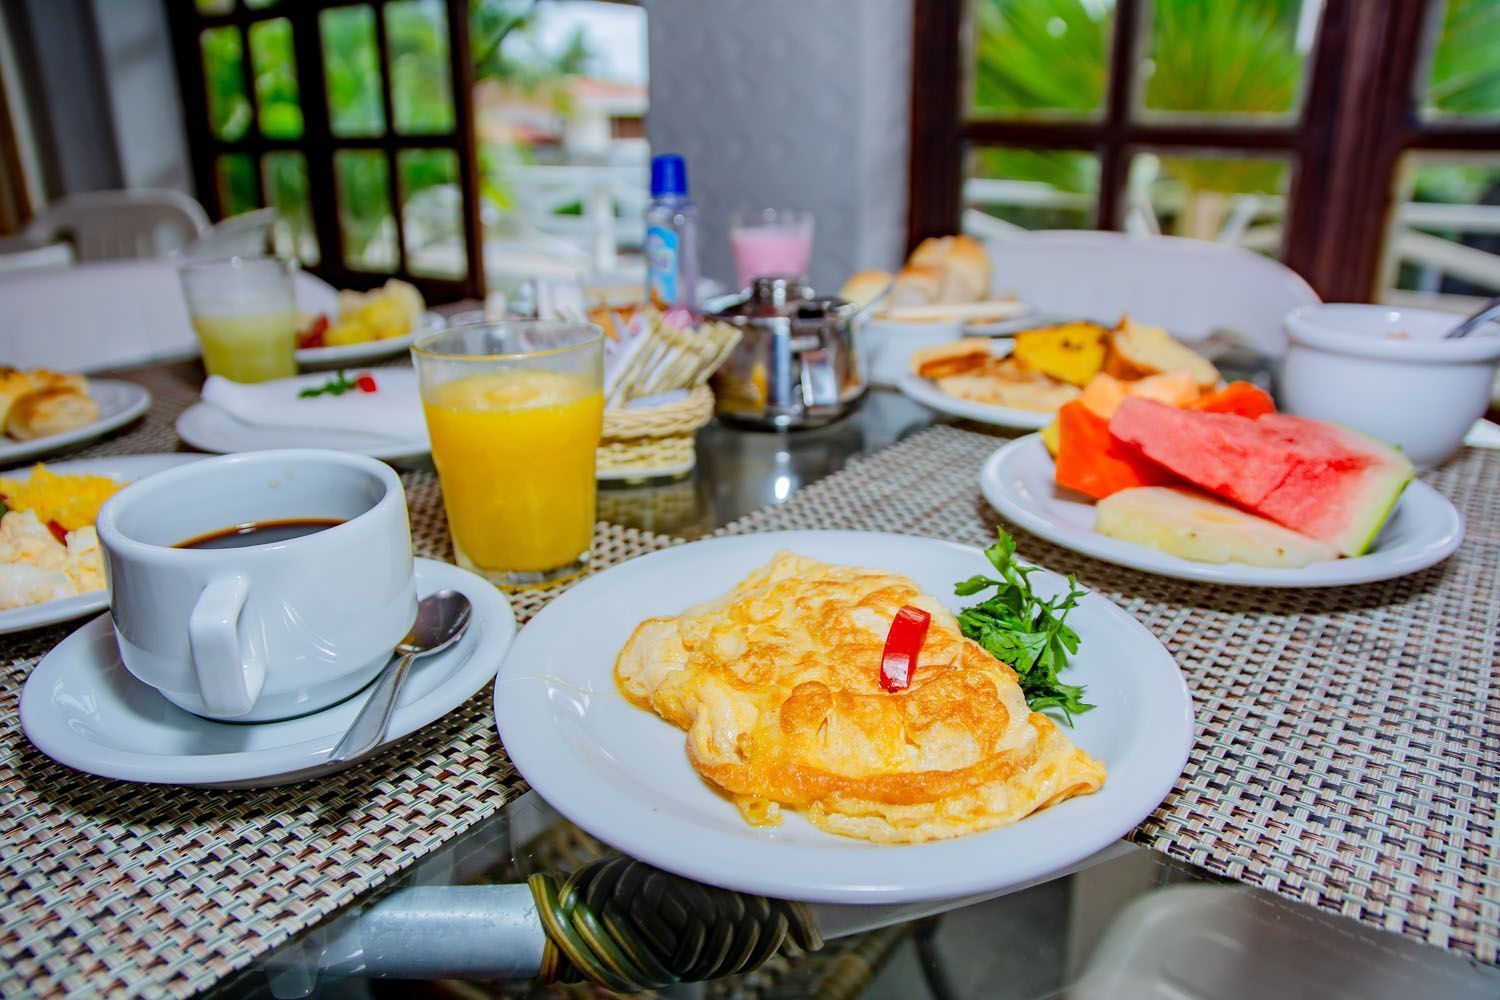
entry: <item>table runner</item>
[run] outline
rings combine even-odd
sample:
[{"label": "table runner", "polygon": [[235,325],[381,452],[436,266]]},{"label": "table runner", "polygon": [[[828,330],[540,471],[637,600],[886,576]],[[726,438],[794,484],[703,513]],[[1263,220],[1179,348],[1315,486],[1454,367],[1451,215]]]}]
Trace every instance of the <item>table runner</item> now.
[{"label": "table runner", "polygon": [[[1174,791],[1131,837],[1136,842],[1225,876],[1491,963],[1500,948],[1500,699],[1492,688],[1500,638],[1500,451],[1469,449],[1424,479],[1454,501],[1466,523],[1466,538],[1454,557],[1424,572],[1382,583],[1312,590],[1275,590],[1211,585],[1152,576],[1085,557],[1017,530],[1020,556],[1077,579],[1121,605],[1166,643],[1187,679],[1196,707],[1196,745]],[[720,533],[847,527],[926,535],[984,547],[1001,521],[977,488],[980,466],[1004,440],[991,433],[945,426],[933,428],[801,490],[785,504],[749,514]]]},{"label": "table runner", "polygon": [[[1188,769],[1171,796],[1133,836],[1157,850],[1303,901],[1494,963],[1500,938],[1495,797],[1495,702],[1488,687],[1500,614],[1500,455],[1471,450],[1429,479],[1461,504],[1470,537],[1449,563],[1404,580],[1331,591],[1254,591],[1169,581],[1092,561],[1022,534],[1022,555],[1067,572],[1118,601],[1162,637],[1184,670],[1197,703],[1199,736]],[[343,775],[261,792],[219,792],[127,785],[79,774],[43,758],[21,735],[15,710],[21,684],[36,660],[74,625],[0,639],[0,839],[0,994],[81,990],[182,996],[204,988],[329,915],[493,813],[526,786],[502,755],[485,692],[388,753]],[[989,433],[944,427],[924,432],[722,530],[730,533],[800,527],[887,529],[984,545],[997,518],[977,493],[977,468],[1001,440]],[[118,454],[173,450],[175,415],[196,398],[196,386],[173,372],[152,369],[128,376],[152,389],[157,401],[143,424],[79,454]],[[418,554],[452,559],[433,475],[404,473]],[[598,567],[669,545],[675,539],[601,523],[595,535]],[[523,622],[559,590],[528,591],[512,602]]]}]

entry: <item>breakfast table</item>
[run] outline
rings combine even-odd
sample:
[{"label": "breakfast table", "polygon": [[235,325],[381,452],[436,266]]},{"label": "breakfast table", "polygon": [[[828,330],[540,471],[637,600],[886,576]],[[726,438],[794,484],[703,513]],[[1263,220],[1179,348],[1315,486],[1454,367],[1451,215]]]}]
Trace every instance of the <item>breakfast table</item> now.
[{"label": "breakfast table", "polygon": [[[79,622],[0,637],[0,995],[309,996],[341,979],[543,980],[579,968],[543,945],[532,890],[587,870],[653,912],[701,923],[762,965],[726,959],[697,966],[710,980],[703,995],[816,996],[1118,996],[1155,980],[1223,996],[1215,969],[1252,962],[1267,995],[1497,995],[1500,991],[1500,711],[1493,680],[1500,640],[1500,452],[1471,448],[1422,478],[1454,502],[1467,526],[1462,548],[1439,566],[1383,583],[1305,590],[1257,589],[1177,581],[1095,561],[1018,531],[1019,554],[1112,599],[1158,636],[1178,662],[1196,706],[1195,744],[1177,785],[1126,840],[1064,872],[991,897],[889,906],[763,904],[614,861],[612,849],[555,813],[512,766],[496,732],[488,685],[450,714],[347,772],[256,791],[122,784],[51,762],[25,739],[16,716],[21,685],[38,660]],[[978,469],[1010,433],[966,422],[946,422],[898,394],[873,389],[855,414],[816,430],[770,434],[711,423],[698,434],[696,470],[684,477],[600,490],[593,571],[697,538],[785,529],[847,528],[928,536],[983,547],[999,519],[979,494]],[[149,389],[154,405],[137,423],[68,457],[178,452],[174,419],[198,398],[202,368],[185,360],[110,373]],[[435,473],[420,462],[401,469],[417,555],[452,560]],[[566,584],[509,594],[522,624],[565,589]]]}]

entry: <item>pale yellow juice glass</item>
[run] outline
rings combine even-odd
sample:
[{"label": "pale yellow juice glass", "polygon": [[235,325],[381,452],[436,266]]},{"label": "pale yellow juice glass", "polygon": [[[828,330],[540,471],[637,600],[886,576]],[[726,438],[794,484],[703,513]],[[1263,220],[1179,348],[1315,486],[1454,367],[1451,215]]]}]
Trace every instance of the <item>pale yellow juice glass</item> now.
[{"label": "pale yellow juice glass", "polygon": [[178,268],[191,322],[199,338],[207,373],[240,382],[257,382],[296,375],[295,345],[297,314],[292,276],[295,266],[291,261],[267,257],[234,257],[189,263]]},{"label": "pale yellow juice glass", "polygon": [[545,584],[580,572],[589,559],[595,516],[595,454],[602,434],[603,333],[596,325],[537,321],[460,326],[416,340],[412,352],[451,535],[459,564],[503,587]]}]

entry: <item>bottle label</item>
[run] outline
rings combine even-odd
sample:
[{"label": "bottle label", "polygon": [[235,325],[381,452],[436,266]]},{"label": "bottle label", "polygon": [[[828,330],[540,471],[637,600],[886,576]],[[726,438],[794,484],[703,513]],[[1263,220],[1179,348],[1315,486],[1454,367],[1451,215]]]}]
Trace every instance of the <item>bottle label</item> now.
[{"label": "bottle label", "polygon": [[679,266],[679,235],[666,227],[652,226],[647,229],[644,249],[648,270],[648,279],[653,302],[660,307],[670,306],[678,302]]}]

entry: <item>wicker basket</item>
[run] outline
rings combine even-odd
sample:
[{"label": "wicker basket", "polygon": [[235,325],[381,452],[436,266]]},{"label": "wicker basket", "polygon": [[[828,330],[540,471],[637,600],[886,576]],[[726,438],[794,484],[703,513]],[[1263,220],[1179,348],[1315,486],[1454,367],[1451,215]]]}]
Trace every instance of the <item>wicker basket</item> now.
[{"label": "wicker basket", "polygon": [[630,480],[683,474],[691,470],[695,463],[694,432],[711,418],[714,405],[713,392],[705,385],[699,385],[685,400],[648,410],[607,410],[604,415],[603,438],[597,453],[597,473],[600,479]]}]

